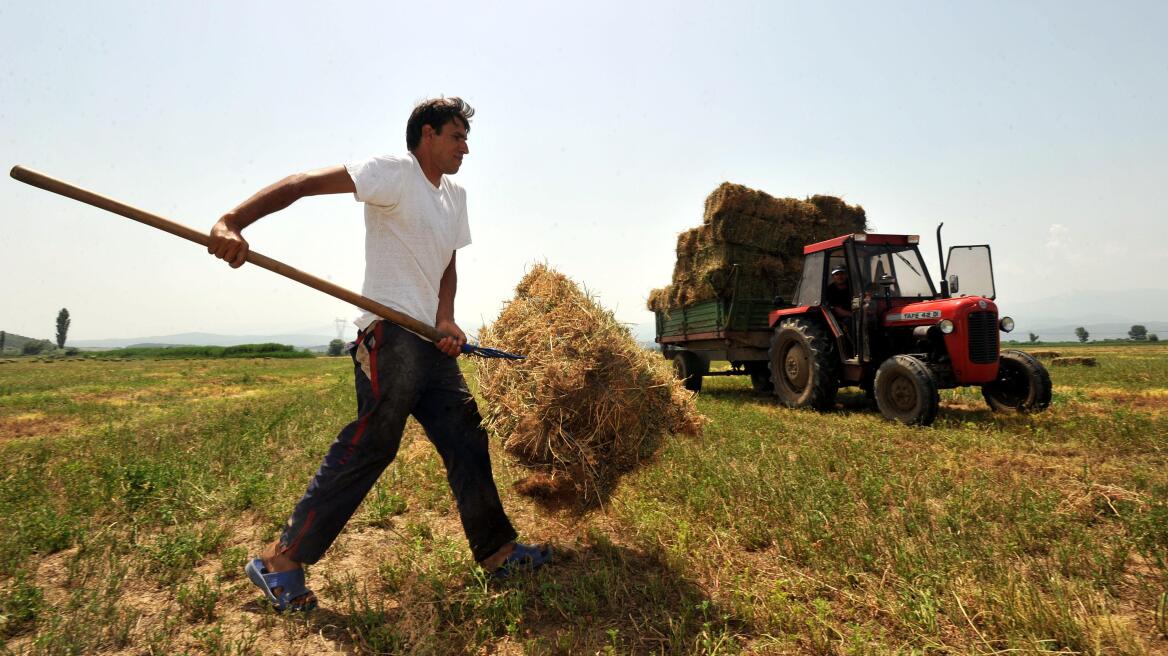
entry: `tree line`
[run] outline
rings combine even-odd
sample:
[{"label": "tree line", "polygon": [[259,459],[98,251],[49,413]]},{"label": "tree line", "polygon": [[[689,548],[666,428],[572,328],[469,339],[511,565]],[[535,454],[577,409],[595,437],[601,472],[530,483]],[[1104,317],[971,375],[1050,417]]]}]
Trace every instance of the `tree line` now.
[{"label": "tree line", "polygon": [[[1128,332],[1128,338],[1133,341],[1139,341],[1158,342],[1160,337],[1155,333],[1149,333],[1145,325],[1136,324],[1131,327]],[[1080,343],[1086,343],[1089,339],[1090,333],[1084,327],[1080,326],[1075,328],[1074,332],[1077,338]],[[1035,343],[1039,341],[1040,335],[1033,333],[1028,333],[1030,343]]]}]

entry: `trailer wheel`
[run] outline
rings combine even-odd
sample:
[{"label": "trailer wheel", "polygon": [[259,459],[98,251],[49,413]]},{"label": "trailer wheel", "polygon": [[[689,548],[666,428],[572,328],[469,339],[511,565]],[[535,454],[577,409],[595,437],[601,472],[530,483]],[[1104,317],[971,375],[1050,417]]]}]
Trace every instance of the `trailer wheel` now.
[{"label": "trailer wheel", "polygon": [[676,351],[672,358],[675,376],[682,381],[685,389],[695,392],[700,392],[702,387],[702,378],[708,371],[708,364],[695,354],[689,351]]},{"label": "trailer wheel", "polygon": [[884,361],[877,370],[874,383],[875,401],[882,415],[888,419],[911,425],[930,425],[936,417],[939,405],[939,396],[935,379],[928,367],[918,358],[907,355],[895,355]]},{"label": "trailer wheel", "polygon": [[831,409],[834,405],[839,383],[839,361],[831,340],[820,326],[805,319],[793,318],[784,321],[777,327],[771,341],[769,365],[774,392],[780,402],[789,407],[809,407],[819,410]]},{"label": "trailer wheel", "polygon": [[998,376],[995,381],[982,386],[983,395],[988,405],[996,412],[1009,411],[1024,412],[1041,411],[1050,405],[1052,394],[1052,385],[1049,374],[1045,368],[1036,358],[1022,351],[1009,349],[1001,351]]},{"label": "trailer wheel", "polygon": [[774,387],[769,366],[766,362],[757,361],[759,362],[747,362],[745,368],[750,377],[753,391],[760,394],[772,395],[774,391]]}]

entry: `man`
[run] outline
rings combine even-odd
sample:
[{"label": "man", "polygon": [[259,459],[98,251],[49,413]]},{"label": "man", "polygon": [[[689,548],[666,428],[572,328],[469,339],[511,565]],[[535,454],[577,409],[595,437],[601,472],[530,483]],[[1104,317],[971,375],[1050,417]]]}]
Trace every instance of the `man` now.
[{"label": "man", "polygon": [[833,314],[839,319],[845,321],[850,319],[852,315],[852,297],[848,281],[848,273],[846,267],[838,266],[831,271],[829,284],[826,291],[826,303]]},{"label": "man", "polygon": [[365,204],[366,233],[364,295],[423,322],[432,322],[443,337],[435,344],[367,312],[355,321],[360,329],[354,354],[358,418],[341,430],[288,521],[282,536],[246,566],[247,574],[278,610],[311,610],[316,598],[305,586],[302,565],[315,563],[321,558],[398,450],[407,416],[414,415],[441,456],[474,559],[487,571],[502,576],[524,566],[537,567],[550,560],[550,549],[515,543],[517,536],[502,507],[491,472],[487,434],[480,424],[481,418],[455,360],[467,338],[455,322],[456,250],[470,243],[465,191],[450,180],[468,153],[467,141],[473,109],[459,98],[426,100],[415,108],[406,126],[407,157],[388,156],[293,175],[265,188],[222,217],[212,228],[209,252],[237,267],[245,262],[248,246],[240,231],[261,217],[282,209],[304,196],[350,193]]}]

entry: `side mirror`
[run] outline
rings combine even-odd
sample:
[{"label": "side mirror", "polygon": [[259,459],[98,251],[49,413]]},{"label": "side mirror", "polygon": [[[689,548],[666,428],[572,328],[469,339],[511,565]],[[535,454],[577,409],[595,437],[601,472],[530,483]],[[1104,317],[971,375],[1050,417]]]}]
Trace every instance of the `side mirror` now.
[{"label": "side mirror", "polygon": [[949,276],[949,290],[951,294],[957,294],[959,291],[959,278],[957,274],[953,274]]}]

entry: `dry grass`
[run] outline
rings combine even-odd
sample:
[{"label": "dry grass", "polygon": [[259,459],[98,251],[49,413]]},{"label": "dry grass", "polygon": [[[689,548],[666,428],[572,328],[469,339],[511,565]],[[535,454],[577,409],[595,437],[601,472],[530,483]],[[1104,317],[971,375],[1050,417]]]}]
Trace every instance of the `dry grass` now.
[{"label": "dry grass", "polygon": [[698,433],[703,419],[697,412],[693,396],[676,381],[666,361],[636,344],[628,329],[566,277],[543,265],[537,265],[519,282],[515,295],[494,323],[483,328],[479,336],[482,343],[527,355],[525,361],[485,361],[478,367],[478,386],[486,404],[486,423],[490,430],[503,438],[506,450],[545,476],[528,482],[524,489],[534,496],[560,496],[543,487],[561,488],[561,477],[570,480],[583,507],[603,502],[621,476],[656,454],[663,437],[671,433]]},{"label": "dry grass", "polygon": [[[668,439],[653,461],[624,477],[604,508],[584,513],[549,513],[514,487],[530,471],[490,444],[503,505],[525,541],[553,543],[557,560],[532,575],[489,584],[474,569],[440,459],[415,421],[408,422],[402,450],[327,555],[308,574],[322,607],[309,616],[276,616],[241,572],[248,555],[274,537],[340,426],[352,418],[352,366],[342,360],[22,363],[0,368],[0,422],[31,414],[81,423],[69,433],[0,441],[5,463],[0,483],[0,654],[530,654],[1081,654],[1142,656],[1168,653],[1168,412],[1168,346],[1066,347],[1066,354],[1098,356],[1100,366],[1054,368],[1055,399],[1049,411],[1027,415],[993,414],[975,390],[945,390],[939,420],[929,428],[900,427],[863,408],[862,394],[845,393],[837,410],[823,414],[788,409],[754,395],[745,377],[713,377],[697,400],[710,421],[700,439]],[[183,389],[230,386],[267,390],[267,395],[185,402]],[[104,403],[110,392],[135,401],[127,406]],[[464,360],[468,376],[482,361]]]}]

